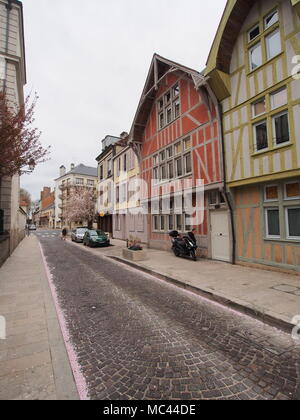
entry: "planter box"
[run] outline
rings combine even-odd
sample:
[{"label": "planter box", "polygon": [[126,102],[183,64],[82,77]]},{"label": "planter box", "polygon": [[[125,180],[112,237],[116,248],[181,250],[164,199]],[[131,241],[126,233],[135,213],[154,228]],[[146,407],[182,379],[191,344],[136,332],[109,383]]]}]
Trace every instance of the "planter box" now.
[{"label": "planter box", "polygon": [[122,253],[124,258],[130,261],[143,261],[147,259],[147,255],[146,251],[142,250],[143,251],[134,251],[127,249],[123,249]]}]

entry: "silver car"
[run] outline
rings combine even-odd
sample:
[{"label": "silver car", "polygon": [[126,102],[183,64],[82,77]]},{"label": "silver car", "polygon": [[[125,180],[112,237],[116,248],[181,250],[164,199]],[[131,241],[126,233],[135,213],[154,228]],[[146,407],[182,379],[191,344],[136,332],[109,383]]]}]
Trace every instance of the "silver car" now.
[{"label": "silver car", "polygon": [[71,238],[72,242],[81,243],[83,243],[83,239],[85,234],[88,229],[89,228],[78,228],[74,230],[73,229],[71,236]]}]

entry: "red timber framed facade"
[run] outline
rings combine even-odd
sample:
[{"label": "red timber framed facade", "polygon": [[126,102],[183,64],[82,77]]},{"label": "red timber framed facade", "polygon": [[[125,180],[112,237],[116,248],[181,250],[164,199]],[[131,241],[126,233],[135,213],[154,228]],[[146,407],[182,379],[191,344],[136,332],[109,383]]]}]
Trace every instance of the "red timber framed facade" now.
[{"label": "red timber framed facade", "polygon": [[[148,212],[148,242],[150,247],[161,249],[170,249],[169,231],[174,230],[184,233],[196,227],[200,256],[227,261],[232,261],[231,244],[231,219],[224,191],[220,121],[217,102],[204,77],[198,72],[155,54],[153,58],[146,82],[130,134],[130,142],[139,158],[141,174],[144,187],[141,192],[143,208]],[[179,192],[187,188],[185,182],[191,183],[189,188],[194,208],[196,204],[196,190],[199,180],[203,180],[205,188],[203,207],[196,212],[201,212],[199,223],[191,225],[191,219],[185,212],[185,205],[180,205]]]}]

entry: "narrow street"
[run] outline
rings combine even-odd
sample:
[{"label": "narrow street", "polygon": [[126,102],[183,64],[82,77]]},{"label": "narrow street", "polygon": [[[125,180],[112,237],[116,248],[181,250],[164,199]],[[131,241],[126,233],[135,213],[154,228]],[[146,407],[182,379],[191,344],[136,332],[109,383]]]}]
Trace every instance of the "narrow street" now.
[{"label": "narrow street", "polygon": [[57,291],[61,307],[65,314],[71,339],[75,348],[82,371],[87,383],[90,399],[183,399],[300,399],[300,349],[289,335],[214,303],[115,262],[104,256],[95,256],[84,248],[61,241],[55,233],[44,231],[36,233],[42,245]]}]

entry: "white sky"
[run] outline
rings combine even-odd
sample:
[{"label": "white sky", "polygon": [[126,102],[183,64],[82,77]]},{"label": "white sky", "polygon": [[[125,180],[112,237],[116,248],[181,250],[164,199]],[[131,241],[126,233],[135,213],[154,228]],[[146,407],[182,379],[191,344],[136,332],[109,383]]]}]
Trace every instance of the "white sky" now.
[{"label": "white sky", "polygon": [[101,140],[108,134],[117,136],[124,131],[129,132],[150,65],[152,57],[155,52],[163,56],[200,71],[204,68],[225,4],[227,0],[214,0],[209,2],[195,0],[23,0],[24,9],[27,74],[26,93],[37,91],[39,98],[36,110],[36,126],[43,132],[41,140],[44,146],[51,145],[51,160],[37,167],[32,175],[22,177],[21,183],[32,195],[32,199],[37,199],[43,186],[55,187],[54,180],[58,175],[59,167],[63,164],[69,169],[71,163],[96,166],[95,158],[101,153]]}]

